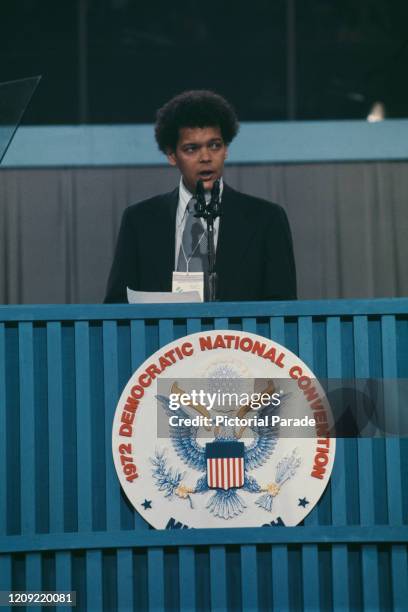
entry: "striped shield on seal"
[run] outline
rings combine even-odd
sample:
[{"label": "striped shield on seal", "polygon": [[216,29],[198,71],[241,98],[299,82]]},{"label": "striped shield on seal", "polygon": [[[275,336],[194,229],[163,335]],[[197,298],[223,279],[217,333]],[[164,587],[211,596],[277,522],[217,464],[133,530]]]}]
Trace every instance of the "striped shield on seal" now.
[{"label": "striped shield on seal", "polygon": [[209,488],[219,488],[227,490],[231,488],[238,488],[243,486],[244,482],[244,456],[245,446],[243,442],[231,441],[215,441],[206,445],[207,481]]}]

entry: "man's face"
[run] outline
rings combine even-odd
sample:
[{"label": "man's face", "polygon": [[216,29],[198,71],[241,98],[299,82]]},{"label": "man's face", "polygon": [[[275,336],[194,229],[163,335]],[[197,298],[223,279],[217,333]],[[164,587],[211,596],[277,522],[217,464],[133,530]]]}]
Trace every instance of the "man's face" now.
[{"label": "man's face", "polygon": [[175,151],[168,150],[167,156],[170,164],[178,167],[183,177],[184,184],[191,193],[195,192],[197,181],[201,179],[203,182],[205,190],[212,190],[213,182],[222,176],[224,166],[224,162],[227,156],[227,148],[222,138],[220,128],[216,127],[193,128],[185,127],[179,130],[179,138]]}]

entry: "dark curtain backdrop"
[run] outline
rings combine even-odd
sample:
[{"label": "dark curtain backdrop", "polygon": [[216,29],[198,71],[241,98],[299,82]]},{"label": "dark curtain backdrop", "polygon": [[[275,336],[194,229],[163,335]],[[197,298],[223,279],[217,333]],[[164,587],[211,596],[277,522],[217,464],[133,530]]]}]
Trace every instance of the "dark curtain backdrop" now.
[{"label": "dark curtain backdrop", "polygon": [[[298,277],[298,294],[301,299],[396,297],[408,295],[408,276],[406,272],[408,257],[408,162],[362,162],[253,166],[228,166],[224,178],[234,188],[280,203],[288,213],[294,240]],[[122,212],[127,205],[152,195],[172,189],[179,181],[174,169],[163,167],[104,168],[2,169],[0,173],[0,302],[4,304],[25,303],[100,303],[103,298]]]}]

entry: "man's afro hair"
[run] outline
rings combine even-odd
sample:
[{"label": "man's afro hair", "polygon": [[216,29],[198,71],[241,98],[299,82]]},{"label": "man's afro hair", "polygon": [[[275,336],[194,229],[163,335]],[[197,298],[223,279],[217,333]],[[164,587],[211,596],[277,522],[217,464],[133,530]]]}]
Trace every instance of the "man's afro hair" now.
[{"label": "man's afro hair", "polygon": [[225,144],[229,145],[239,130],[239,125],[236,113],[233,107],[220,95],[208,90],[193,90],[183,92],[174,97],[158,110],[156,115],[155,136],[160,150],[165,154],[169,150],[175,151],[179,136],[179,129],[185,127],[219,127]]}]

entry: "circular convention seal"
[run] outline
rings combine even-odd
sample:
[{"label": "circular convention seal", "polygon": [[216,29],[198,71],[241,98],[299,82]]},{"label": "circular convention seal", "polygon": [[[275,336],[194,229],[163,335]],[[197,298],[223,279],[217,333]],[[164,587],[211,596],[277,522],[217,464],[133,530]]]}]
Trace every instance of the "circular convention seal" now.
[{"label": "circular convention seal", "polygon": [[180,338],[161,348],[144,362],[132,375],[120,397],[114,417],[112,433],[112,449],[115,468],[122,487],[132,506],[155,528],[207,528],[222,527],[293,526],[299,524],[319,501],[329,481],[335,456],[335,438],[331,436],[333,417],[323,389],[309,367],[285,347],[267,338],[252,333],[228,330],[199,332]]}]

